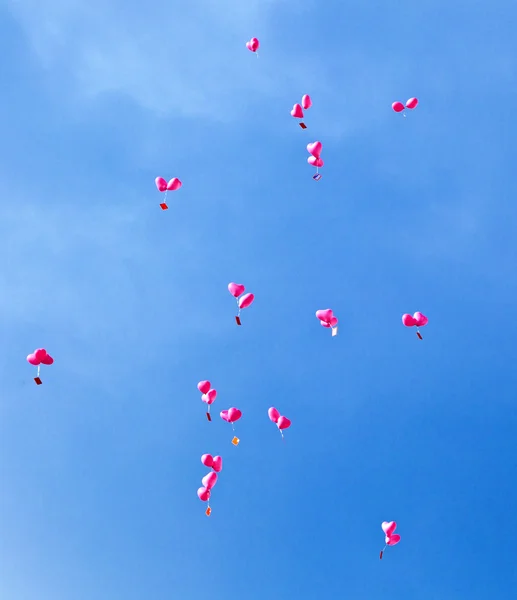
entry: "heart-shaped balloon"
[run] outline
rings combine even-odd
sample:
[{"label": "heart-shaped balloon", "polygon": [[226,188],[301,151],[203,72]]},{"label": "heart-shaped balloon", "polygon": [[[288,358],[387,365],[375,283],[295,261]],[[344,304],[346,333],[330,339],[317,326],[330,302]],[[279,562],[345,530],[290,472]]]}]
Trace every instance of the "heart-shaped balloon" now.
[{"label": "heart-shaped balloon", "polygon": [[386,536],[385,539],[385,543],[389,546],[393,546],[397,544],[400,541],[401,537],[399,534],[393,534],[390,536]]},{"label": "heart-shaped balloon", "polygon": [[202,401],[209,405],[210,405],[215,401],[217,394],[216,390],[214,389],[210,389],[207,393],[202,395]]},{"label": "heart-shaped balloon", "polygon": [[277,423],[279,418],[280,418],[280,414],[278,410],[276,408],[272,407],[268,409],[268,415],[271,421],[275,423]]},{"label": "heart-shaped balloon", "polygon": [[246,46],[250,51],[255,52],[256,52],[259,47],[259,40],[256,38],[252,38],[251,40],[246,43]]},{"label": "heart-shaped balloon", "polygon": [[336,316],[332,317],[329,323],[331,327],[335,327],[338,323],[338,320]]},{"label": "heart-shaped balloon", "polygon": [[394,532],[397,526],[396,522],[383,522],[381,526],[383,531],[387,537],[390,537]]},{"label": "heart-shaped balloon", "polygon": [[402,323],[407,327],[415,326],[416,324],[416,322],[414,318],[409,314],[404,314],[402,317]]},{"label": "heart-shaped balloon", "polygon": [[182,182],[177,178],[172,178],[167,184],[167,190],[170,191],[175,191],[181,188],[182,186]]},{"label": "heart-shaped balloon", "polygon": [[231,294],[236,298],[243,294],[245,290],[245,286],[242,284],[233,283],[233,282],[228,285],[228,289]]},{"label": "heart-shaped balloon", "polygon": [[228,410],[228,422],[233,423],[237,421],[241,418],[242,414],[242,412],[238,409],[233,407]]},{"label": "heart-shaped balloon", "polygon": [[322,146],[321,142],[317,141],[316,142],[310,143],[307,145],[307,149],[309,153],[313,156],[317,158],[319,158],[322,150]]},{"label": "heart-shaped balloon", "polygon": [[243,309],[248,307],[253,303],[254,299],[254,294],[250,293],[246,293],[248,294],[245,294],[239,299],[238,304],[240,309]]},{"label": "heart-shaped balloon", "polygon": [[408,99],[408,100],[406,103],[406,108],[410,109],[414,109],[418,104],[418,99],[413,97],[413,98]]},{"label": "heart-shaped balloon", "polygon": [[217,475],[216,473],[212,471],[203,477],[202,482],[203,486],[204,486],[209,490],[211,490],[215,485],[217,481]]},{"label": "heart-shaped balloon", "polygon": [[222,457],[220,456],[215,456],[213,460],[213,462],[212,466],[213,470],[217,472],[221,472],[222,470]]},{"label": "heart-shaped balloon", "polygon": [[165,179],[161,177],[156,177],[155,182],[155,183],[157,187],[160,192],[165,192],[167,189],[167,183]]},{"label": "heart-shaped balloon", "polygon": [[41,348],[39,349],[37,349],[34,354],[35,354],[37,360],[42,361],[47,357],[47,352],[45,349]]},{"label": "heart-shaped balloon", "polygon": [[326,328],[330,328],[331,326],[330,322],[320,321],[320,325]]},{"label": "heart-shaped balloon", "polygon": [[198,389],[202,394],[206,394],[210,389],[211,385],[209,381],[207,380],[202,380],[204,381],[200,381],[197,385]]},{"label": "heart-shaped balloon", "polygon": [[309,158],[308,156],[307,162],[311,165],[319,168],[324,166],[324,162],[323,159],[314,157],[315,156],[310,156]]},{"label": "heart-shaped balloon", "polygon": [[289,428],[291,424],[291,422],[288,418],[284,416],[280,416],[277,423],[278,428],[281,430]]},{"label": "heart-shaped balloon", "polygon": [[419,312],[415,312],[413,316],[413,318],[417,327],[421,327],[425,326],[428,322],[428,318],[426,316]]},{"label": "heart-shaped balloon", "polygon": [[204,454],[203,456],[202,454],[201,460],[202,464],[208,467],[208,468],[212,468],[213,464],[213,457],[209,454]]},{"label": "heart-shaped balloon", "polygon": [[309,109],[312,105],[312,101],[309,95],[305,94],[307,95],[303,95],[302,100],[302,105],[304,109]]},{"label": "heart-shaped balloon", "polygon": [[295,104],[293,107],[292,111],[291,109],[291,116],[295,117],[296,118],[303,118],[304,116],[302,108],[300,104]]},{"label": "heart-shaped balloon", "polygon": [[392,104],[392,108],[395,112],[399,113],[403,111],[405,108],[403,104],[401,102],[397,101]]},{"label": "heart-shaped balloon", "polygon": [[47,354],[41,359],[41,363],[45,365],[49,365],[53,364],[54,360],[49,354]]},{"label": "heart-shaped balloon", "polygon": [[228,410],[224,410],[220,412],[220,417],[227,422],[230,422],[228,416]]},{"label": "heart-shaped balloon", "polygon": [[208,501],[210,497],[210,490],[209,490],[204,487],[200,487],[197,491],[197,494],[200,500],[204,502]]},{"label": "heart-shaped balloon", "polygon": [[32,353],[27,356],[27,361],[32,365],[37,366],[41,363],[40,362],[36,357],[36,353]]},{"label": "heart-shaped balloon", "polygon": [[327,323],[331,320],[333,316],[333,312],[332,309],[325,309],[321,310],[317,310],[316,312],[316,316],[319,320]]}]

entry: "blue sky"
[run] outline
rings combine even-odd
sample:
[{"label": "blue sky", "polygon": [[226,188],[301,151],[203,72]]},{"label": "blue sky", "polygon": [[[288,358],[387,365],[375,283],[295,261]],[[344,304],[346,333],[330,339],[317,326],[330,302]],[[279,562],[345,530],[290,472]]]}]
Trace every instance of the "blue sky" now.
[{"label": "blue sky", "polygon": [[[116,0],[2,0],[0,22],[2,95],[0,230],[0,336],[0,597],[8,600],[279,599],[325,597],[410,600],[512,598],[515,592],[516,419],[516,224],[514,158],[516,85],[515,2],[501,1],[295,2],[288,0],[150,1],[141,6]],[[208,424],[196,386],[199,379],[209,379],[219,392],[213,412],[237,405],[242,411],[239,448],[231,446],[231,428],[218,418]],[[212,496],[213,515],[208,519],[195,493],[206,470],[199,461],[202,453],[222,454],[225,466]],[[228,281],[243,282],[257,297],[237,329]],[[55,357],[55,365],[43,369],[43,386],[36,387],[25,355],[43,345]],[[169,212],[160,211],[155,176],[182,178],[184,188],[170,197]],[[304,146],[317,138],[323,142],[323,179],[315,184]],[[419,310],[430,318],[422,342],[401,324],[401,314]],[[395,519],[403,541],[378,560],[383,540],[380,522]],[[318,325],[314,311],[332,306],[341,321],[336,339]],[[314,100],[303,132],[288,113],[305,92]],[[293,421],[284,444],[266,414],[272,404]],[[415,96],[421,104],[405,118],[391,112],[391,102]],[[258,60],[243,45],[254,35],[262,41]]]}]

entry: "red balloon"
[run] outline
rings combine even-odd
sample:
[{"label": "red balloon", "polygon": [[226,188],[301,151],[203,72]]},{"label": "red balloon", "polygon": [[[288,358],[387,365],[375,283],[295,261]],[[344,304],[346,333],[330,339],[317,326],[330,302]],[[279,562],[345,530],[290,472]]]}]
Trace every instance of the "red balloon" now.
[{"label": "red balloon", "polygon": [[403,111],[405,108],[405,107],[401,102],[397,101],[392,104],[392,109],[396,112],[398,113]]}]

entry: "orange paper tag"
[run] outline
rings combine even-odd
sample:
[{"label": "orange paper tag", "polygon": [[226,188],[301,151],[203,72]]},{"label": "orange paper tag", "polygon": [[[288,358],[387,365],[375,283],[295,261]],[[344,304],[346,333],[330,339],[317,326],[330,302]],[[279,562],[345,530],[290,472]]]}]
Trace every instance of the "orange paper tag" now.
[{"label": "orange paper tag", "polygon": [[42,383],[41,379],[39,377],[35,377],[34,380],[35,381],[37,385],[41,385]]},{"label": "orange paper tag", "polygon": [[235,447],[236,446],[239,444],[240,440],[235,435],[234,438],[232,439],[232,443]]},{"label": "orange paper tag", "polygon": [[206,516],[210,516],[211,514],[211,509],[212,508],[208,507],[205,512]]},{"label": "orange paper tag", "polygon": [[167,210],[168,208],[167,204],[163,203],[161,203],[160,206],[162,209],[163,210]]},{"label": "orange paper tag", "polygon": [[235,319],[238,326],[242,325],[241,324],[241,321],[239,316],[236,316]]},{"label": "orange paper tag", "polygon": [[299,123],[299,124],[302,129],[307,129],[307,126],[302,122]]}]

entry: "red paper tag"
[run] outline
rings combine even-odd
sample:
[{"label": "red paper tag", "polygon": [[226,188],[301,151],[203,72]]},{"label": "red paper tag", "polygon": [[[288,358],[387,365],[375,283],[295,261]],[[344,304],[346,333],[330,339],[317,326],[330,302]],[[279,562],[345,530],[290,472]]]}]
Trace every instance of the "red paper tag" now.
[{"label": "red paper tag", "polygon": [[206,413],[207,419],[208,421],[212,421],[211,416],[209,412]]},{"label": "red paper tag", "polygon": [[299,123],[299,124],[302,129],[307,129],[307,126],[302,122]]},{"label": "red paper tag", "polygon": [[239,316],[236,316],[235,319],[238,326],[241,326],[241,321]]},{"label": "red paper tag", "polygon": [[417,335],[420,340],[424,339],[423,338],[422,335],[418,332],[417,331]]},{"label": "red paper tag", "polygon": [[161,203],[160,206],[162,209],[163,210],[167,210],[168,208],[167,204],[163,203]]},{"label": "red paper tag", "polygon": [[34,380],[35,381],[37,385],[41,385],[42,383],[41,379],[39,377],[35,377]]}]

